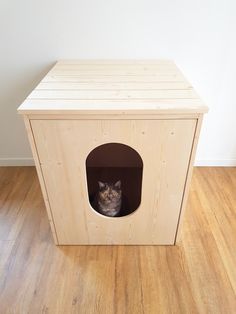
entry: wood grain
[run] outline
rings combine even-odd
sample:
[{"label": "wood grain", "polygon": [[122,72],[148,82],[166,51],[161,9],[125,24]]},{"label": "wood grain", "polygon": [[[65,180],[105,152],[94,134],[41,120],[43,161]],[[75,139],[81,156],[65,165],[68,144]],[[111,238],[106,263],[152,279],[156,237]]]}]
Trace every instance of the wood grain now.
[{"label": "wood grain", "polygon": [[130,90],[129,91],[123,90],[61,90],[34,90],[28,97],[28,99],[51,99],[68,100],[72,99],[83,100],[94,100],[92,99],[101,100],[117,100],[122,99],[120,100],[133,99],[131,100],[140,99],[175,99],[198,99],[194,91],[189,89],[185,90],[168,90]]},{"label": "wood grain", "polygon": [[55,243],[56,244],[58,244],[58,241],[55,226],[53,220],[50,204],[48,198],[47,188],[46,187],[44,178],[42,172],[38,154],[34,137],[32,131],[30,121],[26,118],[24,116],[24,121],[28,137],[28,138],[31,148],[35,164],[41,188],[44,199],[45,204],[47,211],[49,221],[53,235]]},{"label": "wood grain", "polygon": [[[56,244],[175,244],[177,228],[182,220],[183,209],[186,201],[192,166],[194,159],[198,135],[195,130],[207,108],[175,64],[168,60],[70,60],[57,62],[54,66],[18,109],[20,113],[24,115],[25,123],[35,160],[52,230]],[[117,219],[111,224],[109,220],[94,213],[89,203],[86,189],[85,160],[90,151],[99,145],[110,142],[125,143],[131,147],[136,147],[144,161],[144,171],[141,204],[137,212],[123,220]],[[131,212],[128,207],[125,212]]]},{"label": "wood grain", "polygon": [[56,247],[54,244],[36,172],[33,167],[0,168],[0,274],[0,312],[5,314],[40,313],[56,314],[67,313],[91,314],[96,313],[118,314],[122,313],[149,314],[164,313],[187,314],[191,313],[212,314],[234,314],[236,307],[236,278],[235,274],[236,264],[235,244],[236,240],[236,199],[235,195],[236,183],[236,168],[195,168],[183,226],[182,239],[177,247],[140,246],[68,246]]},{"label": "wood grain", "polygon": [[[188,166],[196,125],[196,120],[81,120],[32,120],[31,123],[42,171],[58,239],[58,244],[156,244],[169,245],[174,243],[186,178],[188,173]],[[111,218],[100,215],[90,207],[88,197],[85,162],[88,155],[94,148],[105,143],[122,143],[136,150],[141,157],[144,165],[142,187],[141,203],[138,209],[130,215],[123,217]],[[126,189],[132,189],[132,185]],[[155,135],[156,140],[152,140]]]},{"label": "wood grain", "polygon": [[[118,112],[121,108],[119,102],[131,102],[132,106],[124,104],[123,108],[124,113],[135,113],[142,110],[141,114],[152,114],[151,109],[157,114],[168,109],[169,114],[187,113],[193,111],[196,113],[202,113],[207,112],[207,108],[178,68],[173,62],[165,60],[142,60],[136,61],[106,60],[81,60],[73,61],[70,60],[66,61],[59,61],[48,73],[18,109],[20,113],[25,114],[46,113],[50,114],[61,113],[76,111],[78,113],[88,113],[92,108],[85,102],[92,101],[94,108],[99,111],[108,110],[112,114],[114,110]],[[148,104],[151,101],[156,105],[153,109]],[[75,100],[73,108],[71,106],[71,100]],[[139,105],[135,105],[138,101]]]},{"label": "wood grain", "polygon": [[191,155],[189,160],[188,169],[188,174],[186,177],[185,185],[184,188],[184,192],[182,200],[181,208],[179,218],[175,242],[179,241],[181,236],[181,228],[184,217],[185,210],[186,208],[186,204],[188,199],[189,191],[192,175],[193,168],[197,146],[200,134],[200,132],[203,118],[201,115],[197,121],[194,137],[193,144],[192,142]]},{"label": "wood grain", "polygon": [[[120,115],[120,119],[127,116],[132,119],[136,115],[161,115],[165,114],[170,115],[185,115],[199,114],[199,112],[207,112],[206,108],[199,99],[166,99],[126,99],[127,100],[118,99],[112,100],[86,99],[79,101],[75,99],[27,99],[20,107],[20,113],[27,115],[35,115],[35,119],[40,114],[44,114],[52,117],[58,114],[62,116],[66,114],[83,115],[94,114],[99,115],[99,118],[103,118],[103,114],[110,115]],[[78,108],[78,102],[79,104],[79,111]]]},{"label": "wood grain", "polygon": [[37,86],[35,90],[94,90],[134,90],[177,90],[186,89],[184,90],[191,89],[190,83],[182,82],[131,82],[128,84],[124,82],[84,82],[70,82],[66,81],[54,82],[55,81],[50,82],[45,79]]}]

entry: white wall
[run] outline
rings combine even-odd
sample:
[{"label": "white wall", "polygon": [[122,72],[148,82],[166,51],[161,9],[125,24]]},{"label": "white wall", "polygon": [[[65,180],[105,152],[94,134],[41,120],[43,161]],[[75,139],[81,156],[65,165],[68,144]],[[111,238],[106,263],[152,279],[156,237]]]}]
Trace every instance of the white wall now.
[{"label": "white wall", "polygon": [[57,59],[76,58],[167,58],[174,59],[194,86],[210,108],[210,113],[205,117],[197,155],[197,164],[208,165],[236,165],[236,107],[234,95],[236,71],[236,44],[235,40],[236,20],[236,2],[232,0],[121,0],[114,1],[110,0],[52,0],[48,1],[24,0],[19,1],[7,0],[0,0],[0,145],[0,164],[29,164],[32,158],[21,117],[16,114],[16,108],[42,78]]}]

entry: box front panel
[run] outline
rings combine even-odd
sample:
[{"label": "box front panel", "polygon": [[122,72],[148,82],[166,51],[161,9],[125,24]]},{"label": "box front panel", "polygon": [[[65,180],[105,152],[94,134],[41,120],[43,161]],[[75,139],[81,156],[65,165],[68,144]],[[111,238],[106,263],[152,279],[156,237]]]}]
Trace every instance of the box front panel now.
[{"label": "box front panel", "polygon": [[[196,124],[196,120],[191,120],[31,120],[31,124],[48,195],[59,244],[174,244],[176,232],[192,146]],[[141,199],[141,203],[137,210],[131,214],[123,217],[107,217],[98,213],[90,206],[87,188],[86,167],[86,158],[94,148],[107,143],[119,143],[127,145],[136,150],[143,160],[143,169]]]}]

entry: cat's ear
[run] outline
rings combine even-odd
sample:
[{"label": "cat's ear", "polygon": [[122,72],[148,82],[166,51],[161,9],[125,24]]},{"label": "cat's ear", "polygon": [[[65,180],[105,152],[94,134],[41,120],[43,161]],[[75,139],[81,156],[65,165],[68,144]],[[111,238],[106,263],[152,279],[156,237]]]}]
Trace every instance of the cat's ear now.
[{"label": "cat's ear", "polygon": [[99,188],[101,189],[105,187],[105,183],[101,182],[102,181],[98,181]]},{"label": "cat's ear", "polygon": [[120,180],[118,181],[113,185],[117,188],[120,189],[121,187],[121,180]]}]

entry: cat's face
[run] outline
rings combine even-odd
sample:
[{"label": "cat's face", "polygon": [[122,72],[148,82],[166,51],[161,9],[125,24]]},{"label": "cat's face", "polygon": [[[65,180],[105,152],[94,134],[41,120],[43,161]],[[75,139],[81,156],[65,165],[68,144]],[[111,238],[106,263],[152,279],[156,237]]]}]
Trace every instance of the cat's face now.
[{"label": "cat's face", "polygon": [[120,199],[121,197],[122,192],[121,191],[121,181],[117,181],[115,184],[111,183],[104,183],[99,181],[98,183],[99,185],[99,197],[101,201],[105,204],[108,204],[116,201]]}]

